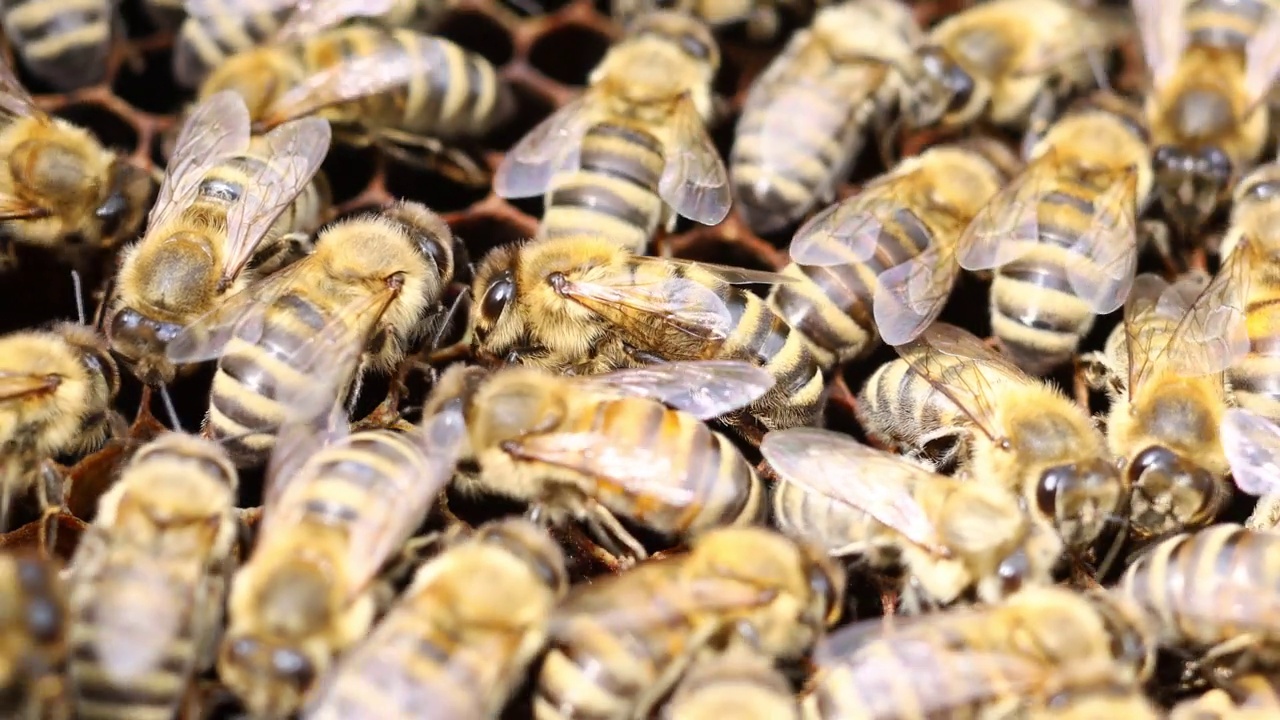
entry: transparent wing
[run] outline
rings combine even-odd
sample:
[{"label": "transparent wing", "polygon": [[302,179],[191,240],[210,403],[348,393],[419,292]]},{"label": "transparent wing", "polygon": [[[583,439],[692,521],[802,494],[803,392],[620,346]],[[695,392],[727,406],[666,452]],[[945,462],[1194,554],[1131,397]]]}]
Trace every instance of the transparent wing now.
[{"label": "transparent wing", "polygon": [[556,611],[549,625],[549,636],[560,641],[570,641],[581,633],[596,633],[600,627],[615,632],[643,632],[650,629],[676,626],[682,619],[704,615],[726,614],[762,606],[774,600],[777,594],[776,590],[757,587],[725,577],[704,576],[667,582],[660,591],[643,597],[646,602],[627,604],[612,602],[617,593],[601,592],[609,581],[596,582],[588,593],[571,594]]},{"label": "transparent wing", "polygon": [[323,30],[337,26],[349,20],[357,18],[376,18],[386,15],[394,6],[396,0],[282,0],[276,0],[283,5],[296,4],[296,8],[280,26],[272,39],[272,43],[285,43],[299,41],[313,36]]},{"label": "transparent wing", "polygon": [[865,512],[881,523],[900,533],[909,540],[939,556],[949,556],[949,550],[943,545],[933,521],[913,497],[909,477],[916,482],[932,482],[937,476],[896,456],[866,446],[845,435],[815,428],[793,428],[767,433],[760,447],[762,455],[780,476],[797,487]]},{"label": "transparent wing", "polygon": [[343,402],[335,401],[329,413],[321,417],[309,418],[296,416],[282,425],[277,434],[275,444],[267,465],[263,495],[263,508],[273,507],[278,503],[283,491],[291,482],[300,477],[299,471],[309,459],[323,448],[343,440],[349,434],[350,426]]},{"label": "transparent wing", "polygon": [[1187,35],[1184,23],[1185,2],[1181,0],[1133,0],[1132,3],[1140,41],[1146,63],[1151,73],[1154,86],[1160,88],[1170,79],[1182,55],[1187,42]]},{"label": "transparent wing", "polygon": [[0,371],[0,402],[15,400],[21,400],[35,395],[53,392],[58,386],[60,381],[56,376],[48,375],[34,375],[26,373],[16,373],[5,371]]},{"label": "transparent wing", "polygon": [[900,199],[882,196],[871,188],[867,188],[859,195],[828,207],[816,214],[797,231],[790,244],[789,252],[793,261],[800,265],[815,266],[834,266],[869,261],[879,247],[884,227],[902,207]]},{"label": "transparent wing", "polygon": [[219,301],[215,307],[186,326],[166,347],[166,356],[175,363],[182,364],[202,362],[220,357],[236,332],[242,325],[247,336],[260,335],[266,311],[275,300],[292,286],[294,279],[304,268],[305,261],[300,261],[252,284],[241,291]]},{"label": "transparent wing", "polygon": [[971,271],[998,268],[1017,259],[1032,249],[1039,240],[1038,198],[1041,194],[1045,164],[1052,161],[1042,158],[1034,163],[991,199],[978,213],[961,235],[957,244],[956,257],[961,267]]},{"label": "transparent wing", "polygon": [[732,202],[732,194],[727,171],[718,151],[708,134],[704,122],[691,101],[687,97],[677,103],[669,120],[669,136],[664,144],[665,165],[659,181],[659,194],[678,214],[706,225],[717,225],[728,215]]},{"label": "transparent wing", "polygon": [[1077,296],[1089,304],[1096,314],[1107,314],[1121,307],[1131,287],[1137,263],[1136,210],[1136,169],[1130,168],[1108,185],[1108,189],[1095,199],[1088,229],[1079,235],[1070,250],[1072,259],[1066,265],[1067,278]]},{"label": "transparent wing", "polygon": [[1264,5],[1266,11],[1262,24],[1245,45],[1245,73],[1244,84],[1246,96],[1249,100],[1249,107],[1253,107],[1267,98],[1280,70],[1280,14],[1274,6]]},{"label": "transparent wing", "polygon": [[327,153],[331,137],[329,123],[324,119],[311,117],[285,123],[255,141],[253,148],[266,161],[250,179],[245,191],[230,207],[227,217],[227,241],[222,280],[224,287],[237,278],[275,223],[317,172]]},{"label": "transparent wing", "polygon": [[13,118],[33,117],[47,118],[46,114],[37,107],[33,98],[20,82],[9,64],[0,59],[0,112]]},{"label": "transparent wing", "polygon": [[1258,261],[1255,244],[1246,240],[1238,244],[1216,275],[1192,302],[1173,331],[1166,350],[1167,360],[1176,371],[1185,376],[1192,377],[1225,371],[1248,353],[1250,344],[1248,333],[1246,311],[1252,271]]},{"label": "transparent wing", "polygon": [[148,229],[158,227],[190,204],[207,172],[227,156],[247,149],[251,139],[249,113],[242,98],[233,91],[222,91],[210,96],[198,104],[188,116],[178,136],[154,205],[148,219]]},{"label": "transparent wing", "polygon": [[519,198],[543,195],[549,187],[553,176],[558,172],[578,168],[582,138],[591,122],[591,114],[588,97],[584,95],[564,106],[531,130],[504,156],[494,176],[493,185],[496,195],[505,198]]},{"label": "transparent wing", "polygon": [[1220,427],[1220,437],[1235,483],[1242,491],[1251,495],[1263,495],[1280,491],[1280,427],[1273,422],[1250,411],[1239,408],[1231,408],[1226,411]]},{"label": "transparent wing", "polygon": [[704,420],[718,417],[749,405],[773,387],[775,380],[770,373],[747,362],[732,360],[707,360],[703,361],[681,361],[615,371],[600,375],[583,377],[578,381],[589,386],[625,395],[650,398]]},{"label": "transparent wing", "polygon": [[1157,274],[1145,273],[1136,277],[1129,297],[1126,302],[1123,321],[1128,368],[1128,394],[1130,398],[1134,397],[1143,379],[1149,376],[1153,361],[1162,353],[1167,338],[1158,325],[1154,324],[1161,297],[1171,286]]},{"label": "transparent wing", "polygon": [[995,422],[996,414],[994,410],[995,385],[1006,382],[1031,382],[1025,374],[1006,359],[998,355],[969,332],[948,324],[935,323],[916,339],[895,348],[914,371],[950,400],[975,423],[978,428],[992,440],[998,440],[1006,434]]},{"label": "transparent wing", "polygon": [[873,314],[877,330],[884,342],[890,345],[900,345],[915,338],[936,320],[950,296],[958,271],[952,252],[933,243],[924,252],[909,260],[886,270],[877,277],[878,282],[873,301]]}]

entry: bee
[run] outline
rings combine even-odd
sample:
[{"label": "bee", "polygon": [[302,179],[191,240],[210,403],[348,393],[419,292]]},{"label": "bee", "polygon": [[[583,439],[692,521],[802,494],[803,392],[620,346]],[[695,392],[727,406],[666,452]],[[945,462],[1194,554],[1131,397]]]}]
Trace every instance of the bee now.
[{"label": "bee", "polygon": [[961,266],[969,270],[995,270],[989,301],[992,331],[1013,361],[1028,372],[1042,376],[1071,358],[1098,315],[1113,312],[1122,305],[1132,285],[1137,262],[1137,213],[1151,185],[1147,139],[1136,110],[1119,97],[1101,93],[1059,119],[1033,147],[1027,168],[987,204],[961,235],[956,255]]},{"label": "bee", "polygon": [[888,624],[879,619],[859,622],[842,629],[820,642],[815,652],[818,681],[813,693],[806,700],[807,717],[828,718],[1035,717],[1058,696],[1120,686],[1136,693],[1155,663],[1150,627],[1137,608],[1104,594],[1086,595],[1051,586],[1023,589],[998,605],[955,608]]},{"label": "bee", "polygon": [[[532,365],[563,373],[594,374],[661,361],[700,360],[743,360],[768,371],[776,381],[773,387],[745,409],[745,415],[769,429],[814,424],[821,415],[825,386],[821,368],[804,345],[802,337],[758,297],[739,285],[788,282],[777,274],[672,259],[636,257],[610,239],[587,235],[529,242],[496,249],[483,259],[475,274],[471,323],[474,349],[480,358]],[[746,418],[736,416],[724,421],[743,430]]]},{"label": "bee", "polygon": [[223,442],[239,467],[260,464],[271,451],[277,430],[287,421],[321,417],[334,401],[359,396],[348,389],[368,371],[385,372],[395,367],[431,318],[442,316],[440,301],[453,270],[453,237],[444,221],[421,204],[402,201],[381,212],[362,215],[330,225],[319,235],[313,254],[226,299],[179,332],[167,346],[168,361],[179,364],[219,358],[204,429],[208,436]]},{"label": "bee", "polygon": [[1009,178],[1017,161],[1005,146],[988,138],[929,148],[920,155],[904,159],[891,171],[868,183],[856,196],[820,211],[793,236],[789,250],[793,262],[781,272],[796,281],[775,286],[768,299],[769,306],[807,339],[810,352],[826,367],[843,364],[871,353],[882,337],[893,345],[910,341],[935,319],[948,299],[959,269],[954,258],[956,242],[966,227]]},{"label": "bee", "polygon": [[333,423],[319,434],[304,433],[305,424],[289,425],[268,467],[262,522],[253,552],[233,578],[228,601],[228,624],[216,658],[219,677],[255,717],[285,718],[298,709],[317,677],[325,674],[334,658],[366,636],[374,620],[374,598],[369,586],[378,570],[424,520],[435,498],[452,474],[463,435],[462,417],[455,409],[428,417],[421,426],[408,433],[377,429],[346,434],[346,423]]},{"label": "bee", "polygon": [[972,588],[984,602],[995,602],[1025,584],[1052,584],[1052,569],[1061,556],[1062,542],[1053,532],[1039,532],[1021,508],[1019,499],[998,485],[951,479],[832,431],[810,428],[795,428],[768,433],[759,450],[781,480],[774,488],[773,518],[781,531],[822,545],[834,556],[862,555],[877,570],[903,565],[912,576],[903,599],[907,607],[918,611],[922,601],[948,605]]},{"label": "bee", "polygon": [[904,78],[899,71],[908,61],[920,34],[911,9],[897,0],[857,0],[821,9],[809,29],[798,32],[751,87],[737,126],[729,163],[729,175],[741,216],[758,233],[774,233],[793,223],[819,203],[833,201],[837,184],[846,178],[862,147],[870,125],[884,117],[898,98]]},{"label": "bee", "polygon": [[1267,720],[1280,714],[1280,689],[1277,685],[1280,679],[1271,674],[1246,674],[1240,677],[1232,677],[1225,688],[1215,688],[1196,698],[1177,703],[1168,716],[1170,720]]},{"label": "bee", "polygon": [[1122,509],[1129,491],[1087,411],[1044,382],[1028,376],[969,333],[954,326],[938,323],[908,344],[896,347],[901,358],[877,368],[864,387],[859,398],[868,432],[922,456],[945,450],[949,458],[959,459],[962,473],[1012,490],[1031,511],[1050,521],[1070,551],[1082,551],[1100,535],[1106,523]]},{"label": "bee", "polygon": [[1204,340],[1221,314],[1220,293],[1206,293],[1208,277],[1190,273],[1171,286],[1153,274],[1139,276],[1125,310],[1124,323],[1113,331],[1099,360],[1103,368],[1100,379],[1112,398],[1107,423],[1107,441],[1112,454],[1124,459],[1133,493],[1130,498],[1130,529],[1141,538],[1161,537],[1210,524],[1226,506],[1232,495],[1224,479],[1229,468],[1217,430],[1228,407],[1223,346],[1207,345]]},{"label": "bee", "polygon": [[119,372],[103,338],[92,328],[72,323],[58,323],[46,330],[27,330],[0,336],[0,459],[0,529],[9,529],[11,502],[33,491],[46,514],[61,504],[62,488],[46,486],[48,478],[38,469],[43,460],[60,456],[85,453],[101,445],[111,430],[113,415],[112,405],[120,388]]},{"label": "bee", "polygon": [[1161,646],[1202,653],[1201,666],[1210,667],[1230,662],[1232,669],[1243,672],[1257,666],[1274,667],[1280,656],[1276,620],[1269,604],[1276,581],[1271,575],[1280,551],[1280,536],[1267,532],[1252,531],[1235,524],[1224,523],[1164,540],[1134,562],[1126,572],[1116,591],[1138,603],[1158,623]]},{"label": "bee", "polygon": [[663,720],[713,720],[721,718],[741,718],[745,720],[801,720],[800,709],[789,683],[768,658],[739,642],[722,653],[710,654],[691,663],[659,716]]},{"label": "bee", "polygon": [[744,635],[766,658],[791,659],[806,653],[824,629],[838,618],[843,603],[844,573],[820,550],[759,526],[713,530],[693,541],[689,552],[638,565],[627,572],[573,587],[553,618],[549,651],[536,681],[534,713],[539,720],[578,717],[649,717],[652,709],[701,652],[722,649]]},{"label": "bee", "polygon": [[61,674],[66,658],[67,611],[65,585],[59,574],[59,563],[32,553],[0,553],[0,710],[5,717],[17,720],[46,720],[69,717]]},{"label": "bee", "polygon": [[1117,683],[1112,683],[1099,688],[1091,688],[1077,692],[1061,693],[1053,697],[1045,707],[1036,708],[1026,713],[1025,717],[1031,720],[1096,720],[1100,718],[1124,718],[1128,720],[1161,720],[1166,717],[1144,694],[1141,688]]},{"label": "bee", "polygon": [[327,186],[311,183],[329,147],[330,130],[324,119],[307,118],[283,125],[263,136],[252,138],[247,110],[239,96],[226,91],[207,98],[193,111],[180,134],[143,239],[125,249],[117,277],[117,301],[107,330],[113,349],[129,363],[140,379],[149,384],[172,383],[177,369],[165,354],[168,345],[184,327],[251,283],[256,275],[268,274],[291,260],[290,247],[319,226],[328,203]]},{"label": "bee", "polygon": [[303,716],[309,720],[338,720],[350,718],[408,717],[424,713],[435,718],[497,718],[510,696],[524,680],[527,668],[542,649],[553,610],[569,586],[562,550],[546,532],[525,519],[493,521],[420,568],[405,595],[370,635],[340,660],[328,682],[323,682]]},{"label": "bee", "polygon": [[706,26],[692,17],[672,12],[657,12],[643,16],[628,28],[627,36],[613,47],[592,73],[587,91],[532,130],[504,157],[493,182],[496,194],[509,199],[545,194],[546,209],[538,231],[541,238],[575,237],[587,232],[607,237],[638,254],[643,252],[660,224],[673,232],[678,214],[711,226],[726,218],[732,201],[726,170],[704,124],[712,115],[712,81],[721,61],[718,47]]},{"label": "bee", "polygon": [[51,249],[75,257],[86,251],[109,249],[137,231],[154,187],[150,176],[126,159],[103,147],[91,133],[66,121],[52,117],[38,109],[29,93],[20,85],[11,68],[0,61],[0,156],[6,159],[0,166],[0,236],[25,244]]},{"label": "bee", "polygon": [[441,380],[442,393],[462,396],[470,449],[467,457],[479,470],[454,482],[463,492],[488,492],[530,502],[535,513],[558,525],[572,519],[583,520],[606,549],[640,560],[648,556],[643,545],[617,521],[619,516],[667,536],[681,539],[722,525],[754,523],[762,518],[766,492],[754,469],[728,438],[710,429],[701,419],[722,415],[751,401],[773,385],[769,373],[739,361],[669,363],[593,376],[564,377],[536,368],[513,367],[498,371],[478,385],[467,376],[483,371],[455,366]]},{"label": "bee", "polygon": [[933,126],[956,128],[984,121],[1003,126],[1041,128],[1053,117],[1060,100],[1097,82],[1094,69],[1105,53],[1127,39],[1128,24],[1112,20],[1103,8],[1086,8],[1068,0],[994,0],[970,6],[932,26],[918,52],[903,94],[902,111],[907,125],[914,128]]},{"label": "bee", "polygon": [[34,77],[59,92],[70,91],[104,82],[108,68],[114,29],[117,24],[115,1],[111,0],[75,0],[69,3],[51,3],[38,0],[0,0],[0,25],[8,42],[21,62]]},{"label": "bee", "polygon": [[1231,185],[1257,161],[1269,136],[1268,109],[1265,102],[1280,65],[1280,14],[1271,0],[1249,0],[1245,2],[1134,0],[1133,6],[1143,52],[1151,75],[1144,111],[1153,137],[1156,197],[1176,227],[1189,237],[1205,222],[1230,191]]},{"label": "bee", "polygon": [[221,621],[223,599],[238,530],[235,508],[238,477],[229,459],[219,446],[191,435],[166,433],[140,448],[99,503],[97,517],[81,539],[70,565],[71,659],[69,673],[79,719],[171,719],[194,677],[211,665]]},{"label": "bee", "polygon": [[813,6],[824,4],[827,0],[613,0],[612,13],[615,19],[625,24],[663,7],[691,15],[712,26],[717,27],[745,22],[748,37],[757,42],[766,42],[775,38],[780,30],[782,13],[787,10],[797,14],[812,13]]}]

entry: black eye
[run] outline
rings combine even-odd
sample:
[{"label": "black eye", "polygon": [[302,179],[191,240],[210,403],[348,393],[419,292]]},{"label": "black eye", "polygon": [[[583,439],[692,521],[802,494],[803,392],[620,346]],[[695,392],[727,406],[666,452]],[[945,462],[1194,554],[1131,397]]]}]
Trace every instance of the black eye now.
[{"label": "black eye", "polygon": [[948,109],[956,110],[964,107],[970,100],[975,88],[974,82],[970,75],[957,65],[952,65],[947,70],[944,76],[944,84],[952,94]]},{"label": "black eye", "polygon": [[113,192],[95,211],[95,215],[101,222],[101,231],[104,236],[111,237],[119,231],[128,203],[121,192]]},{"label": "black eye", "polygon": [[824,566],[816,563],[810,566],[809,577],[809,583],[811,591],[814,596],[821,596],[825,604],[828,623],[834,622],[838,617],[842,608],[842,592],[832,583],[832,579]]},{"label": "black eye", "polygon": [[1070,465],[1049,468],[1042,476],[1037,488],[1036,499],[1039,510],[1047,515],[1054,516],[1059,492],[1064,485],[1071,480],[1074,471]]},{"label": "black eye", "polygon": [[272,654],[271,658],[273,670],[276,675],[288,681],[298,687],[308,687],[313,679],[314,673],[311,662],[300,653],[287,649],[276,649]]},{"label": "black eye", "polygon": [[707,60],[711,55],[711,50],[703,40],[694,34],[684,33],[679,36],[679,44],[683,52],[692,57],[699,60]]},{"label": "black eye", "polygon": [[1158,169],[1171,169],[1177,162],[1178,154],[1172,146],[1164,145],[1157,148],[1153,156],[1153,166]]},{"label": "black eye", "polygon": [[1256,200],[1267,200],[1280,196],[1280,181],[1276,180],[1264,180],[1256,183],[1248,187],[1244,195],[1247,199]]},{"label": "black eye", "polygon": [[1208,148],[1203,152],[1202,161],[1207,174],[1224,182],[1230,179],[1232,172],[1232,164],[1229,158],[1220,150],[1216,148]]},{"label": "black eye", "polygon": [[504,272],[496,278],[487,290],[482,301],[481,308],[482,317],[491,322],[496,321],[502,314],[514,296],[515,286],[510,272]]}]

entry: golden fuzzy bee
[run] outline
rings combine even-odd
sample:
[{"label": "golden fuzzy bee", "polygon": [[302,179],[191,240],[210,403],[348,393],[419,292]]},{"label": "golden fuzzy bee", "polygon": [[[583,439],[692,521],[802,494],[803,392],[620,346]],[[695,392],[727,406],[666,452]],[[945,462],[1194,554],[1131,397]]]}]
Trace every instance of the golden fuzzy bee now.
[{"label": "golden fuzzy bee", "polygon": [[0,233],[16,242],[52,249],[73,257],[86,251],[108,249],[137,231],[154,187],[149,175],[108,149],[87,131],[41,111],[7,65],[0,61],[0,158]]},{"label": "golden fuzzy bee", "polygon": [[59,575],[60,563],[29,553],[7,551],[0,555],[0,710],[5,717],[17,720],[56,720],[70,717],[62,675],[66,658],[67,609],[65,584]]},{"label": "golden fuzzy bee", "polygon": [[771,390],[726,421],[744,431],[744,414],[770,429],[812,424],[820,417],[825,390],[821,368],[806,348],[803,338],[757,296],[739,286],[790,281],[776,274],[672,259],[636,257],[612,240],[591,234],[497,248],[482,261],[475,274],[471,322],[474,349],[482,359],[533,365],[561,373],[594,374],[661,361],[702,360],[741,360],[765,369],[776,380]]},{"label": "golden fuzzy bee", "polygon": [[1051,586],[1025,589],[997,605],[955,608],[888,624],[879,619],[858,622],[827,637],[815,650],[818,684],[805,703],[810,717],[878,720],[947,717],[1047,717],[1035,713],[1063,695],[1119,686],[1136,693],[1155,665],[1150,627],[1136,607],[1103,594],[1087,595]]},{"label": "golden fuzzy bee", "polygon": [[774,489],[774,521],[785,533],[820,544],[834,556],[861,555],[875,570],[904,566],[911,577],[903,593],[904,605],[917,612],[923,603],[950,604],[971,590],[984,602],[993,602],[1025,585],[1052,584],[1052,570],[1062,555],[1062,541],[1051,531],[1030,521],[1017,498],[999,485],[948,478],[834,432],[811,428],[796,428],[768,433],[759,450],[782,481]]},{"label": "golden fuzzy bee", "polygon": [[52,3],[39,0],[0,0],[0,25],[8,42],[31,75],[60,92],[75,90],[102,82],[106,76],[114,29],[120,26],[115,0],[73,0],[69,2]]},{"label": "golden fuzzy bee", "polygon": [[1131,25],[1114,21],[1103,8],[1084,8],[1069,0],[994,0],[970,6],[932,26],[919,50],[903,98],[903,114],[910,127],[939,125],[952,128],[984,121],[1011,127],[1041,127],[1054,117],[1057,101],[1096,82],[1093,67],[1104,53],[1127,39]]},{"label": "golden fuzzy bee", "polygon": [[708,654],[693,661],[662,710],[660,720],[718,720],[724,718],[739,718],[743,720],[801,720],[800,707],[788,681],[774,666],[773,661],[740,642],[723,652]]},{"label": "golden fuzzy bee", "polygon": [[811,12],[814,5],[824,4],[827,0],[614,0],[611,4],[613,17],[624,24],[663,7],[691,15],[714,27],[746,22],[747,35],[753,40],[762,42],[774,39],[780,29],[780,17],[783,11],[798,13]]},{"label": "golden fuzzy bee", "polygon": [[533,713],[538,720],[554,720],[577,717],[646,717],[700,652],[718,650],[743,635],[766,657],[791,660],[807,652],[825,627],[835,622],[842,610],[845,573],[821,551],[762,527],[716,529],[692,541],[690,552],[644,563],[626,572],[574,587],[558,610],[552,624],[550,648],[537,679]]},{"label": "golden fuzzy bee", "polygon": [[797,281],[776,286],[769,295],[769,306],[803,335],[812,354],[826,367],[852,361],[871,352],[882,338],[895,345],[912,340],[938,316],[949,297],[959,269],[955,261],[955,246],[965,228],[1007,180],[1018,162],[1006,147],[991,139],[976,139],[951,145],[937,146],[902,161],[890,172],[871,181],[855,196],[819,212],[794,235],[789,250],[793,262],[781,272]]},{"label": "golden fuzzy bee", "polygon": [[1222,313],[1221,293],[1207,292],[1208,277],[1193,273],[1170,285],[1154,275],[1139,275],[1125,311],[1124,323],[1113,331],[1099,360],[1111,403],[1107,424],[1107,441],[1112,453],[1124,460],[1133,493],[1130,499],[1130,529],[1141,538],[1161,537],[1209,524],[1224,509],[1232,495],[1225,479],[1229,467],[1218,430],[1229,405],[1224,370],[1230,354],[1222,352],[1226,347],[1205,342]]},{"label": "golden fuzzy bee", "polygon": [[1280,715],[1280,678],[1270,673],[1260,673],[1231,678],[1226,686],[1210,690],[1198,698],[1183,701],[1174,706],[1168,716],[1169,720],[1269,720]]},{"label": "golden fuzzy bee", "polygon": [[439,303],[453,270],[452,233],[442,219],[419,203],[400,202],[381,212],[354,217],[326,227],[317,240],[315,250],[305,258],[230,297],[183,329],[167,346],[167,358],[176,365],[219,358],[205,428],[206,435],[224,442],[238,466],[256,465],[265,460],[274,443],[276,430],[288,421],[322,417],[334,402],[359,395],[348,390],[369,370],[382,373],[395,367],[411,344],[444,309]]},{"label": "golden fuzzy bee", "polygon": [[1134,0],[1133,7],[1151,82],[1144,109],[1153,138],[1156,196],[1176,227],[1190,239],[1226,197],[1234,181],[1239,179],[1259,157],[1269,137],[1269,113],[1266,100],[1280,66],[1280,6],[1270,0],[1207,0]]},{"label": "golden fuzzy bee", "polygon": [[193,436],[175,433],[162,435],[139,449],[101,500],[95,520],[81,539],[70,565],[71,658],[69,672],[77,718],[109,720],[166,720],[173,716],[194,678],[212,664],[238,525],[234,511],[238,479],[235,469],[221,447]]},{"label": "golden fuzzy bee", "polygon": [[732,198],[725,167],[704,126],[713,113],[711,83],[721,61],[718,46],[706,27],[690,16],[670,12],[657,12],[643,16],[628,27],[626,37],[613,47],[592,73],[587,91],[536,127],[505,155],[494,180],[494,191],[501,197],[516,198],[545,195],[546,208],[538,232],[542,238],[574,237],[589,232],[608,238],[635,253],[643,253],[660,224],[673,231],[678,214],[712,226],[726,218]]},{"label": "golden fuzzy bee", "polygon": [[506,368],[481,381],[479,368],[452,367],[440,381],[440,391],[427,407],[461,396],[468,427],[468,456],[478,471],[461,475],[454,485],[467,492],[485,492],[529,502],[540,517],[557,524],[573,519],[585,522],[606,550],[635,560],[647,557],[646,549],[618,520],[619,516],[670,538],[684,538],[722,525],[747,524],[761,520],[765,505],[765,489],[754,469],[728,438],[709,429],[701,420],[722,415],[752,401],[772,386],[772,378],[764,371],[738,361],[669,363],[587,377],[562,377],[537,368]]},{"label": "golden fuzzy bee", "polygon": [[897,348],[901,358],[877,368],[859,395],[867,431],[921,456],[945,447],[975,481],[996,483],[1019,495],[1028,509],[1052,523],[1069,549],[1078,552],[1093,542],[1124,505],[1129,489],[1110,458],[1104,439],[1086,411],[1047,383],[1028,376],[963,329],[941,323],[931,326],[921,337]]},{"label": "golden fuzzy bee", "polygon": [[434,499],[452,475],[464,429],[459,412],[448,410],[429,417],[409,434],[377,429],[346,434],[345,416],[317,436],[291,425],[272,457],[268,473],[261,527],[253,552],[233,578],[228,601],[228,624],[216,659],[219,677],[255,717],[285,718],[297,710],[316,679],[327,671],[334,658],[365,637],[373,623],[375,607],[370,583],[385,561],[396,552],[425,518]]},{"label": "golden fuzzy bee", "polygon": [[453,545],[418,570],[409,589],[369,636],[338,662],[330,678],[322,681],[302,717],[306,720],[342,720],[405,717],[475,720],[498,717],[510,696],[525,679],[526,670],[542,649],[553,610],[569,584],[562,550],[545,531],[526,520],[499,520],[478,528],[472,536]]},{"label": "golden fuzzy bee", "polygon": [[740,214],[756,233],[774,233],[799,219],[817,204],[833,201],[837,184],[847,177],[872,125],[897,102],[903,80],[900,70],[908,62],[919,34],[911,9],[897,0],[856,0],[821,9],[810,27],[795,34],[786,47],[752,85],[738,123],[729,163],[729,174]]},{"label": "golden fuzzy bee", "polygon": [[1120,97],[1102,93],[1078,105],[1054,123],[1032,149],[1028,168],[989,202],[960,237],[957,253],[959,264],[967,270],[995,270],[990,296],[992,332],[1015,363],[1032,374],[1042,375],[1069,360],[1099,314],[1111,313],[1122,306],[1132,284],[1137,262],[1137,215],[1151,186],[1150,153],[1138,110]]},{"label": "golden fuzzy bee", "polygon": [[1220,524],[1188,534],[1181,534],[1160,542],[1131,565],[1115,591],[1138,604],[1157,623],[1160,645],[1205,654],[1201,661],[1206,668],[1225,663],[1240,671],[1256,666],[1273,668],[1280,659],[1280,633],[1273,601],[1276,582],[1274,575],[1280,556],[1280,535],[1249,530],[1235,524]]},{"label": "golden fuzzy bee", "polygon": [[144,237],[125,251],[117,276],[116,305],[107,330],[114,350],[128,362],[137,376],[148,384],[172,383],[177,369],[165,354],[168,344],[184,327],[248,285],[258,275],[271,273],[294,259],[293,247],[319,226],[328,204],[327,185],[312,182],[329,147],[330,130],[326,121],[311,117],[282,125],[264,136],[251,137],[249,115],[240,97],[226,91],[213,95],[196,106],[179,136]]}]

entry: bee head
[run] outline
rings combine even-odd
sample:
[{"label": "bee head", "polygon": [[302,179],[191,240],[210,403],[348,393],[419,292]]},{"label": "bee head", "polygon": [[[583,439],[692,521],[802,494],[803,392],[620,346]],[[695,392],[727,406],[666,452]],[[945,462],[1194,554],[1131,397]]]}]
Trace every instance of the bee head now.
[{"label": "bee head", "polygon": [[1217,206],[1219,199],[1230,186],[1234,170],[1231,160],[1221,149],[1212,146],[1196,149],[1167,145],[1156,147],[1153,157],[1153,171],[1159,199],[1164,209],[1183,232],[1195,231],[1207,220]]},{"label": "bee head", "polygon": [[177,370],[166,356],[166,347],[183,328],[180,324],[161,321],[147,316],[130,307],[125,306],[116,311],[107,326],[107,334],[113,351],[122,357],[141,381],[151,385],[172,383]]},{"label": "bee head", "polygon": [[1159,537],[1204,524],[1213,519],[1223,502],[1225,486],[1206,469],[1163,446],[1156,445],[1147,448],[1136,455],[1128,465],[1127,476],[1133,491],[1131,499],[1132,530],[1140,537]]},{"label": "bee head", "polygon": [[1039,511],[1051,519],[1067,547],[1082,548],[1093,542],[1101,533],[1105,524],[1111,520],[1125,499],[1126,488],[1116,467],[1101,458],[1092,459],[1050,467],[1041,473],[1036,490],[1036,500]]},{"label": "bee head", "polygon": [[909,91],[905,93],[904,114],[908,125],[917,128],[940,124],[961,124],[976,116],[987,101],[972,75],[939,47],[931,46],[922,49],[917,57],[916,75]]},{"label": "bee head", "polygon": [[227,638],[223,644],[219,665],[219,672],[254,717],[287,717],[296,709],[317,675],[317,664],[302,648],[289,646],[253,636],[241,635]]}]

